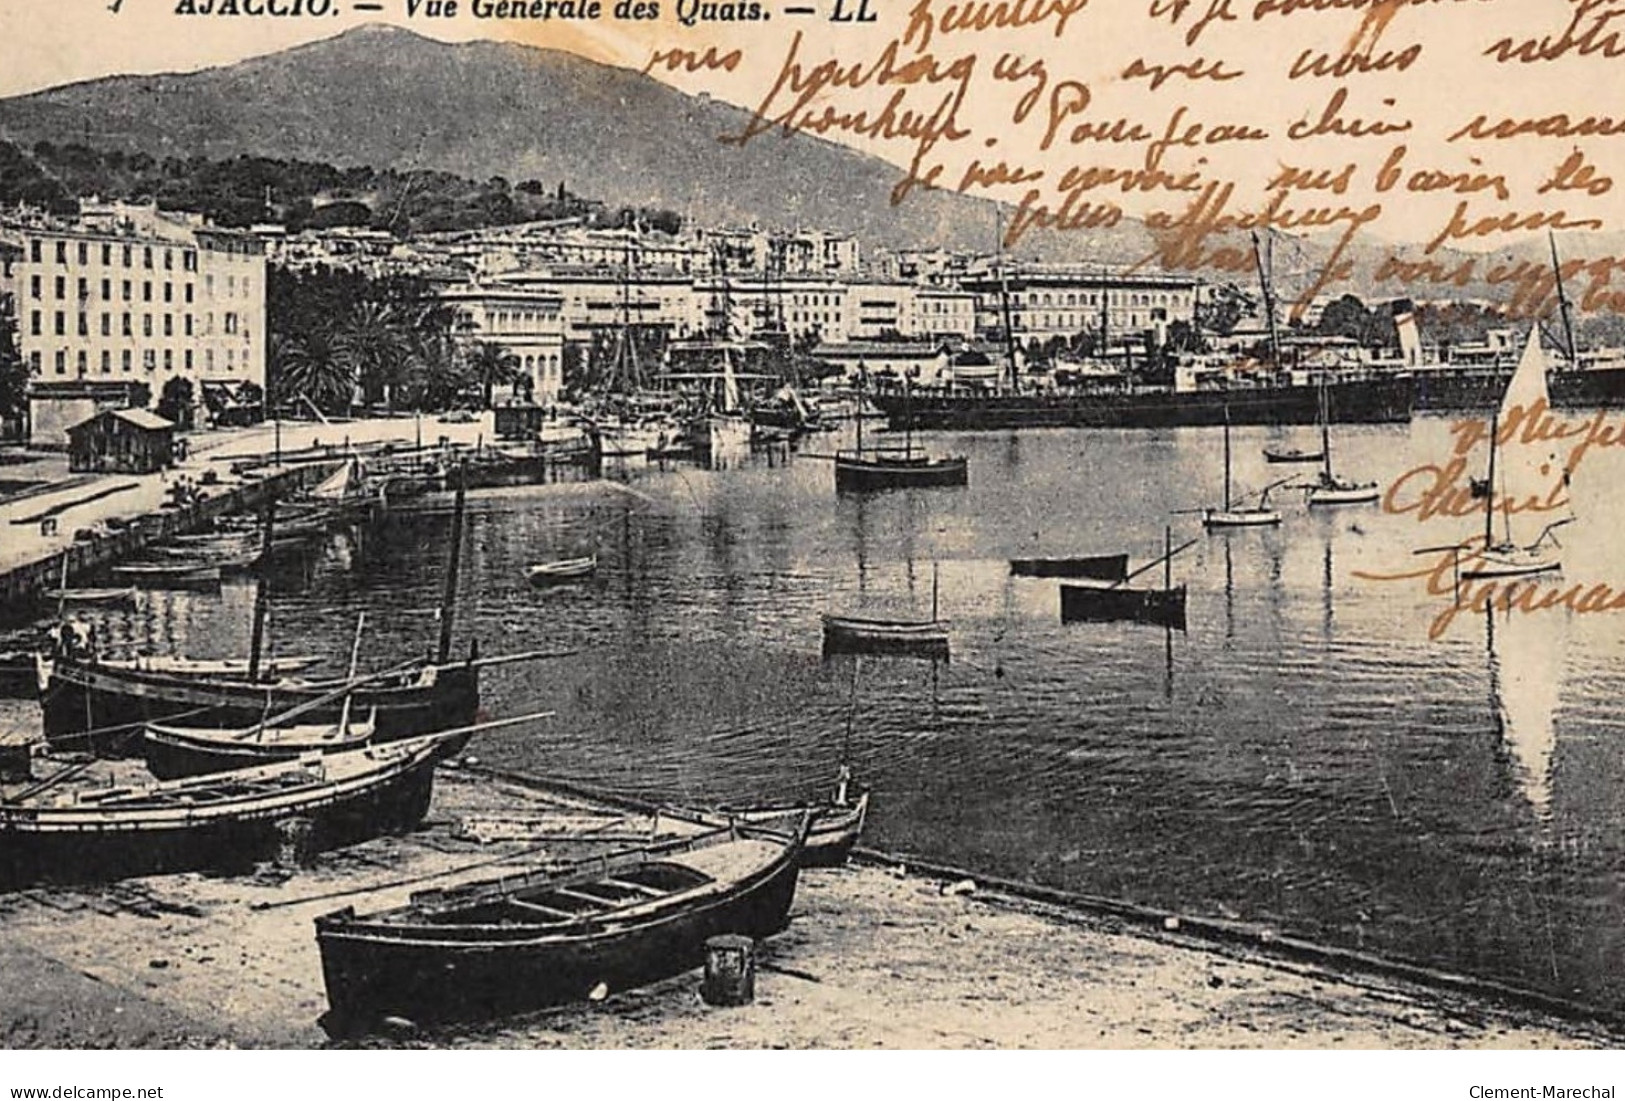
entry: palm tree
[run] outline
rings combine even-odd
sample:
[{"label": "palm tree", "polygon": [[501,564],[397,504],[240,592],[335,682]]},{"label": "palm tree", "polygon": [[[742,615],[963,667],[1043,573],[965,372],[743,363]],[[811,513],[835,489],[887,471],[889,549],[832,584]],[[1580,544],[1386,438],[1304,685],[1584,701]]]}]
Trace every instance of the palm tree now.
[{"label": "palm tree", "polygon": [[469,357],[470,374],[480,383],[482,395],[482,408],[491,408],[494,387],[500,383],[511,383],[518,375],[517,358],[501,346],[490,341],[481,341],[476,343]]},{"label": "palm tree", "polygon": [[391,305],[363,300],[355,306],[340,324],[333,342],[336,357],[360,383],[367,397],[381,396],[388,410],[393,412],[395,393],[402,382],[410,345],[409,336],[410,326]]},{"label": "palm tree", "polygon": [[346,413],[354,400],[356,380],[348,365],[337,356],[331,331],[325,328],[312,328],[297,338],[277,335],[272,338],[270,362],[271,375],[268,381],[274,407],[280,408],[303,398],[324,412]]}]

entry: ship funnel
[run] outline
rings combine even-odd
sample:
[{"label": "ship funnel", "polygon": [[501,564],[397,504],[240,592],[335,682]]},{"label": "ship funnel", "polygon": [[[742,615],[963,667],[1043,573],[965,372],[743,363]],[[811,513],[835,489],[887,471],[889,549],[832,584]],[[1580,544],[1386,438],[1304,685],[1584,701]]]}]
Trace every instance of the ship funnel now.
[{"label": "ship funnel", "polygon": [[1414,303],[1408,299],[1400,299],[1392,303],[1392,312],[1398,335],[1402,361],[1407,368],[1414,368],[1420,366],[1422,361],[1422,348]]}]

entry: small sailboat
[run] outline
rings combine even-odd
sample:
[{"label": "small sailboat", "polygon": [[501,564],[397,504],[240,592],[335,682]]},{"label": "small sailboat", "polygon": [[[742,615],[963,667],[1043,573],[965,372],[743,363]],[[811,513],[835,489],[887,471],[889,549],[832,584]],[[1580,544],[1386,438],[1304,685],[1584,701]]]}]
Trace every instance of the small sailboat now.
[{"label": "small sailboat", "polygon": [[1329,429],[1329,404],[1325,376],[1322,372],[1319,388],[1319,404],[1318,417],[1322,435],[1321,453],[1322,469],[1317,480],[1307,486],[1306,494],[1307,504],[1311,506],[1325,505],[1365,504],[1376,502],[1380,495],[1380,486],[1376,481],[1356,482],[1337,476],[1333,471]]},{"label": "small sailboat", "polygon": [[1324,447],[1317,452],[1294,447],[1267,447],[1262,451],[1266,462],[1273,464],[1288,464],[1322,462],[1326,453]]},{"label": "small sailboat", "polygon": [[[837,451],[835,462],[836,492],[865,492],[898,488],[962,486],[968,482],[968,460],[963,456],[934,458],[922,453],[916,454],[912,444],[911,417],[905,415],[905,435],[903,448],[877,447],[864,450],[862,416],[857,419],[856,449]],[[910,390],[909,383],[905,380],[905,402]],[[860,386],[860,403],[863,392]]]},{"label": "small sailboat", "polygon": [[[1491,423],[1488,470],[1484,485],[1485,521],[1482,547],[1462,563],[1460,576],[1467,579],[1527,576],[1561,569],[1561,549],[1552,532],[1575,518],[1570,514],[1542,524],[1541,514],[1527,508],[1527,502],[1551,500],[1556,490],[1554,476],[1567,480],[1567,470],[1561,470],[1547,443],[1500,442],[1500,426],[1511,418],[1539,416],[1549,405],[1545,357],[1540,347],[1538,327],[1532,327],[1528,343]],[[1532,539],[1528,536],[1537,522],[1542,525]],[[1501,516],[1501,532],[1496,531],[1496,512]]]},{"label": "small sailboat", "polygon": [[1229,408],[1227,403],[1224,410],[1224,495],[1221,509],[1207,508],[1201,510],[1203,525],[1206,529],[1279,525],[1283,519],[1281,513],[1268,505],[1268,496],[1273,484],[1256,495],[1256,503],[1249,505],[1244,502],[1254,499],[1252,494],[1237,501],[1232,496],[1232,456]]},{"label": "small sailboat", "polygon": [[[1172,546],[1171,529],[1165,529],[1165,554],[1116,580],[1076,580],[1060,585],[1061,617],[1063,622],[1133,622],[1186,630],[1187,587],[1183,584],[1174,587],[1171,577],[1171,564],[1174,556],[1195,544],[1193,539],[1177,549]],[[1159,564],[1163,566],[1163,582],[1161,586],[1131,585],[1130,581]]]}]

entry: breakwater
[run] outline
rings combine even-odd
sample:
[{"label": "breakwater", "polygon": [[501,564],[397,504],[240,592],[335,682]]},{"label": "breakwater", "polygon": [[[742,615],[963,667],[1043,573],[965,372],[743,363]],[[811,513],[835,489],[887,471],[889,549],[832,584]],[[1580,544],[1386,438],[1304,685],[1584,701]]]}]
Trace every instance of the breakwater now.
[{"label": "breakwater", "polygon": [[314,464],[285,469],[239,485],[210,489],[195,502],[136,517],[117,530],[99,532],[62,550],[19,565],[0,574],[0,615],[26,617],[38,593],[63,581],[64,565],[69,582],[109,565],[156,542],[202,529],[223,515],[261,507],[267,499],[284,497],[315,484],[333,471],[330,464]]}]

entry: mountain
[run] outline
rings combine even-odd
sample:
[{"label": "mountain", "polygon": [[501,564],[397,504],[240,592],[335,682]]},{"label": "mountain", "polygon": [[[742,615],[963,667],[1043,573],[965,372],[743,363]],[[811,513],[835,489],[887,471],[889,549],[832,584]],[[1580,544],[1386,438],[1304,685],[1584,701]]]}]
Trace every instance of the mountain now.
[{"label": "mountain", "polygon": [[[166,156],[223,158],[246,154],[398,169],[437,169],[475,178],[534,179],[612,204],[669,208],[702,223],[818,228],[855,234],[869,247],[930,247],[990,251],[996,227],[992,203],[951,193],[919,193],[895,209],[887,198],[901,171],[885,162],[808,135],[767,135],[740,147],[721,145],[718,136],[740,131],[750,114],[704,96],[690,96],[649,77],[562,51],[485,41],[449,45],[394,27],[373,25],[282,52],[196,73],[109,77],[0,101],[0,136],[26,147],[41,139]],[[1050,256],[1089,249],[1090,259],[1130,260],[1146,254],[1143,232],[1136,227],[1108,242],[1058,234],[1042,244]]]}]

